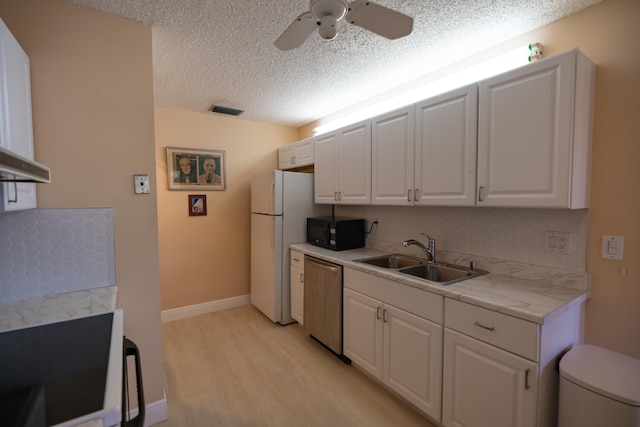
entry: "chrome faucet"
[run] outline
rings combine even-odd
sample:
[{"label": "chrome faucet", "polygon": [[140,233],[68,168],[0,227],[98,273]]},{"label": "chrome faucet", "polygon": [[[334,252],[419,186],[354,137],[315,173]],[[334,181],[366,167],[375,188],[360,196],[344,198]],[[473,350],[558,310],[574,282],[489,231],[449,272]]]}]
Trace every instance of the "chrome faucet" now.
[{"label": "chrome faucet", "polygon": [[432,262],[436,262],[436,247],[435,240],[426,234],[424,233],[420,233],[428,238],[428,247],[419,241],[413,239],[409,239],[402,242],[402,247],[408,247],[412,245],[415,245],[419,247],[426,253],[428,261]]}]

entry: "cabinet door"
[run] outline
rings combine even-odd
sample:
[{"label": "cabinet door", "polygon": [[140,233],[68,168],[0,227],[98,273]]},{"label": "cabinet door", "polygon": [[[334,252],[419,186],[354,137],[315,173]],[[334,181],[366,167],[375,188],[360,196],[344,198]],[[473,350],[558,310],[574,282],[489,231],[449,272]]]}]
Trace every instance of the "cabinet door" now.
[{"label": "cabinet door", "polygon": [[537,364],[477,340],[445,328],[444,347],[443,396],[443,424],[448,427],[534,427],[536,423],[537,381]]},{"label": "cabinet door", "polygon": [[294,159],[293,166],[296,167],[311,165],[314,163],[314,149],[313,138],[308,138],[308,139],[300,141],[294,145]]},{"label": "cabinet door", "polygon": [[291,303],[291,317],[301,325],[303,325],[304,315],[304,270],[298,267],[292,266],[290,268]]},{"label": "cabinet door", "polygon": [[293,166],[294,146],[290,145],[278,149],[278,167],[280,170],[284,170],[292,168]]},{"label": "cabinet door", "polygon": [[442,355],[442,326],[386,304],[383,311],[384,326],[384,359],[383,382],[417,407],[436,420],[440,420],[441,415]]},{"label": "cabinet door", "polygon": [[338,181],[338,203],[347,204],[371,204],[371,128],[370,121],[367,120],[362,122],[346,127],[338,131],[339,135],[339,148],[338,155],[339,167],[338,172],[339,176]]},{"label": "cabinet door", "polygon": [[338,162],[337,158],[338,154],[338,134],[333,132],[316,137],[315,146],[314,185],[314,195],[316,203],[332,204],[336,203],[337,196],[338,180]]},{"label": "cabinet door", "polygon": [[550,58],[480,82],[479,91],[478,178],[478,205],[495,206],[545,207],[568,207],[570,193],[571,161],[574,108],[574,90],[576,67],[576,51]]},{"label": "cabinet door", "polygon": [[[4,23],[0,19],[0,146],[30,160],[34,160],[30,82],[30,70],[29,59]],[[35,184],[6,182],[0,184],[2,195],[2,202],[0,209],[6,211],[36,208],[36,189]]]},{"label": "cabinet door", "polygon": [[344,287],[343,312],[343,353],[361,368],[378,378],[382,380],[383,335],[382,320],[382,302]]},{"label": "cabinet door", "polygon": [[372,119],[372,204],[381,205],[413,205],[414,171],[414,107],[410,106]]},{"label": "cabinet door", "polygon": [[415,204],[424,205],[457,206],[475,206],[477,149],[477,104],[478,92],[477,85],[475,84],[433,98],[416,104],[415,184]]}]

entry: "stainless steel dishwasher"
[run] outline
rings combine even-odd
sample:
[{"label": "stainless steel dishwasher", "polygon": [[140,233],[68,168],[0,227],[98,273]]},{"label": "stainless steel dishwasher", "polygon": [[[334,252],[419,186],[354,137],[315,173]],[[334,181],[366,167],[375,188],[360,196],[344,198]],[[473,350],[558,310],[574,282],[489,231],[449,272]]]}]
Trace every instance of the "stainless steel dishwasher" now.
[{"label": "stainless steel dishwasher", "polygon": [[350,359],[343,355],[342,334],[342,323],[343,319],[342,304],[343,287],[342,282],[342,266],[316,258],[305,255],[304,268],[304,329],[315,339],[331,350],[346,363],[350,363]]}]

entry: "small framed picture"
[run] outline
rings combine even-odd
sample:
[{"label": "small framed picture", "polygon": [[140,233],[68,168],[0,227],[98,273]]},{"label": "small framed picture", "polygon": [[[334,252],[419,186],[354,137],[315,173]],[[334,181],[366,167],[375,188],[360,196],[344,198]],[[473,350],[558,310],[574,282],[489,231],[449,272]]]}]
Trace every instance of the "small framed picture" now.
[{"label": "small framed picture", "polygon": [[189,204],[188,211],[190,216],[206,216],[207,212],[206,195],[189,195],[188,198]]},{"label": "small framed picture", "polygon": [[167,156],[168,190],[189,190],[212,191],[226,190],[226,176],[225,155],[225,151],[215,150],[196,149],[173,147],[167,147]]}]

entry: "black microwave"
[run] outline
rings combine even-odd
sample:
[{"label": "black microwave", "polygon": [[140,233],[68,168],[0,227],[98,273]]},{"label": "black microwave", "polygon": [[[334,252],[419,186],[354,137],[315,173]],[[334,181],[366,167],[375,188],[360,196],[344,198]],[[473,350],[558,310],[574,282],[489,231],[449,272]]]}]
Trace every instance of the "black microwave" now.
[{"label": "black microwave", "polygon": [[365,239],[364,235],[365,223],[364,219],[360,219],[333,217],[318,217],[316,218],[307,218],[307,242],[313,245],[337,251],[358,248],[365,246]]}]

